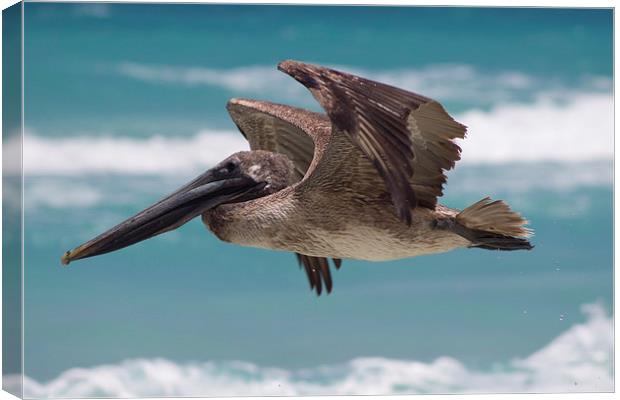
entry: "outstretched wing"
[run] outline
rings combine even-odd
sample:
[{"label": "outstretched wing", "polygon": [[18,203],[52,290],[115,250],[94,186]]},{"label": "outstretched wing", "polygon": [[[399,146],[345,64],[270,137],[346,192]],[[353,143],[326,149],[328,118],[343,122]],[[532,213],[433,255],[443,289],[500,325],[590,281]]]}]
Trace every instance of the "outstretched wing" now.
[{"label": "outstretched wing", "polygon": [[[328,135],[331,130],[331,123],[325,115],[298,108],[262,101],[242,99],[231,99],[226,106],[233,120],[248,141],[252,150],[264,150],[284,154],[294,163],[298,179],[302,179],[308,170],[314,157],[314,139],[321,140],[320,136]],[[308,256],[296,253],[298,262],[304,269],[307,275],[311,289],[316,291],[317,295],[321,295],[323,284],[329,294],[332,289],[332,280],[328,260],[324,258]],[[341,267],[341,259],[333,259],[336,268]]]},{"label": "outstretched wing", "polygon": [[[360,149],[364,156],[368,158],[384,182],[399,217],[409,225],[411,221],[411,210],[417,206],[434,208],[443,188],[446,178],[444,171],[451,169],[460,157],[460,149],[452,140],[465,137],[466,127],[455,121],[438,102],[426,97],[384,84],[324,67],[292,61],[284,61],[277,66],[307,87],[325,110],[333,125],[332,136],[345,134],[350,140],[351,145]],[[321,154],[331,153],[326,149]],[[364,176],[370,176],[367,170]]]}]

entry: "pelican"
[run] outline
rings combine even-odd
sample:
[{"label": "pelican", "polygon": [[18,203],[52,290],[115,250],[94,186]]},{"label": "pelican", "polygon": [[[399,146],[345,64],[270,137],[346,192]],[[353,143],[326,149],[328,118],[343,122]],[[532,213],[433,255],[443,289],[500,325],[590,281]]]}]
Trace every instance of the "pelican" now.
[{"label": "pelican", "polygon": [[326,114],[260,100],[231,99],[226,106],[230,116],[249,144],[251,150],[235,153],[167,197],[91,240],[63,254],[62,263],[111,252],[177,228],[198,216],[220,240],[241,245],[293,252],[305,270],[312,290],[319,296],[324,286],[328,294],[333,289],[329,258],[338,269],[343,259],[384,261],[444,252],[463,247],[493,250],[530,250],[528,222],[502,201],[486,197],[461,211],[438,204],[446,180],[445,171],[452,169],[460,157],[461,149],[453,140],[465,138],[466,127],[453,119],[439,102],[415,93],[322,66],[288,60],[278,64],[278,68],[305,86],[324,109]]}]

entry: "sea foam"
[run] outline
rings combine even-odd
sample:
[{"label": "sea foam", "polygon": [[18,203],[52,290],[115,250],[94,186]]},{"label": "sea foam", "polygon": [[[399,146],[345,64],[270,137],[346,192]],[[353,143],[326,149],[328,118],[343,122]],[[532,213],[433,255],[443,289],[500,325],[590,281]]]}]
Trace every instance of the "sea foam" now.
[{"label": "sea foam", "polygon": [[[343,364],[322,366],[292,371],[280,368],[265,367],[242,361],[220,362],[190,362],[180,363],[160,358],[150,359],[132,359],[113,364],[67,370],[51,381],[42,383],[26,376],[24,383],[26,397],[118,397],[193,396],[224,396],[372,394],[548,392],[609,392],[614,390],[613,371],[613,321],[600,303],[582,305],[582,311],[587,317],[585,322],[574,325],[537,351],[525,358],[514,359],[486,370],[470,368],[451,356],[441,356],[430,362],[378,358],[357,358]],[[20,379],[15,376],[7,376],[4,383],[17,385]]]},{"label": "sea foam", "polygon": [[[137,174],[167,174],[201,169],[213,165],[234,152],[249,149],[247,142],[239,133],[205,130],[189,138],[167,137],[158,135],[143,139],[124,137],[100,137],[86,136],[55,138],[40,136],[30,131],[25,132],[23,160],[26,174],[39,175],[70,175],[94,173]],[[19,151],[19,142],[15,138],[5,145]]]},{"label": "sea foam", "polygon": [[500,104],[487,111],[477,109],[468,111],[456,116],[458,120],[468,126],[468,137],[460,143],[463,151],[461,160],[469,162],[499,163],[509,161],[536,161],[545,160],[568,161],[578,161],[598,159],[612,159],[613,155],[614,122],[613,99],[611,95],[599,93],[577,93],[560,91],[538,95],[534,103],[524,104]]}]

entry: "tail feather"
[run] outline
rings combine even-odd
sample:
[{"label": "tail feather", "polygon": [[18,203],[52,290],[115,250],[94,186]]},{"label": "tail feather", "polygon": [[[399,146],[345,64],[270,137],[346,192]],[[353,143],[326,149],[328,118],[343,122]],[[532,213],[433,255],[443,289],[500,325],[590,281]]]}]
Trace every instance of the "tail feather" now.
[{"label": "tail feather", "polygon": [[455,232],[472,242],[471,247],[475,247],[494,250],[517,250],[534,248],[527,239],[534,232],[524,226],[529,223],[521,215],[511,210],[507,204],[500,200],[492,201],[488,196],[463,210],[455,218]]}]

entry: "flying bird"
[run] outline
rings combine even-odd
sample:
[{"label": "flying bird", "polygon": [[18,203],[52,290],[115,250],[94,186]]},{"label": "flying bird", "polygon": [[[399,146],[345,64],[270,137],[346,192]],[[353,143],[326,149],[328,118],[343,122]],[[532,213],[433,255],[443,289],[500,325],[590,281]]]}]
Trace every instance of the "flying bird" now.
[{"label": "flying bird", "polygon": [[461,150],[454,140],[465,138],[466,127],[453,119],[439,102],[415,93],[322,66],[287,60],[277,67],[304,85],[325,110],[325,114],[259,100],[231,99],[226,106],[230,115],[252,150],[235,153],[167,197],[100,235],[63,255],[62,263],[111,252],[177,228],[198,216],[219,239],[241,245],[293,252],[307,275],[311,288],[320,296],[324,286],[328,294],[332,289],[330,262],[339,268],[343,259],[382,261],[448,251],[462,247],[492,250],[530,250],[528,222],[502,201],[486,197],[461,211],[438,204],[437,198],[442,196],[447,171],[459,160]]}]

